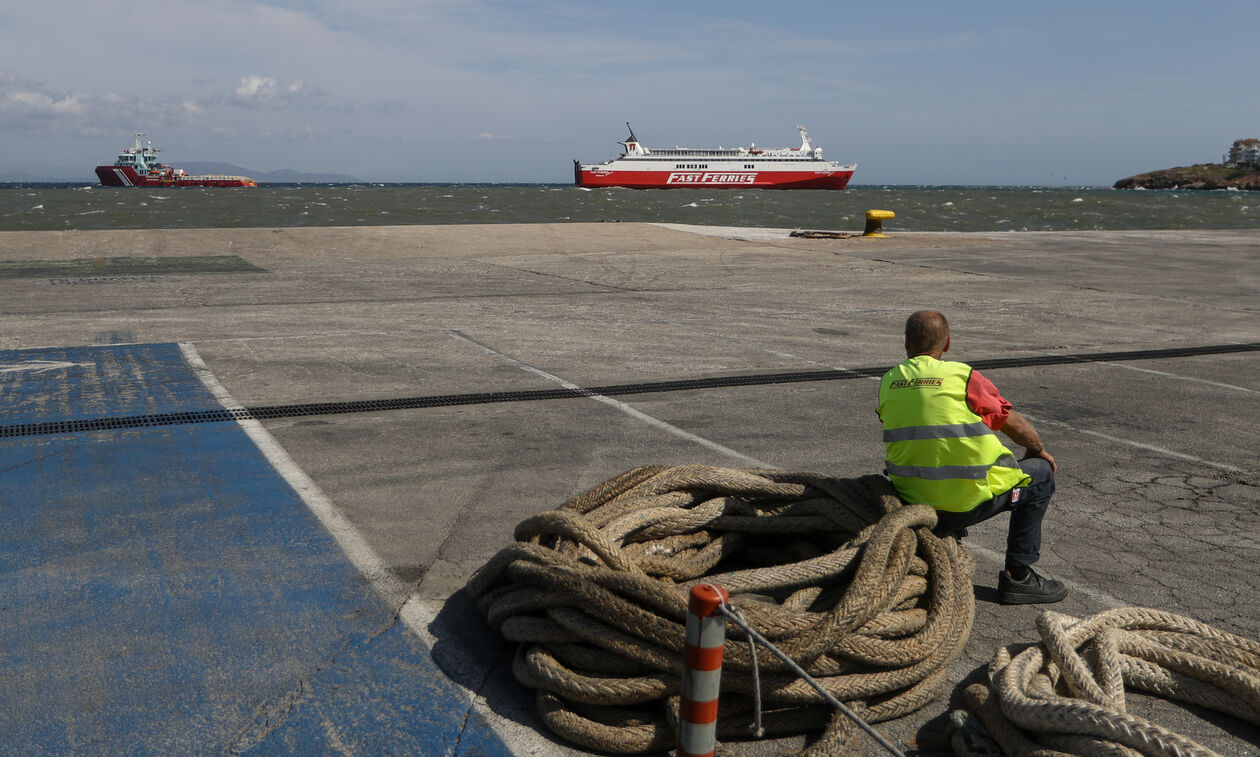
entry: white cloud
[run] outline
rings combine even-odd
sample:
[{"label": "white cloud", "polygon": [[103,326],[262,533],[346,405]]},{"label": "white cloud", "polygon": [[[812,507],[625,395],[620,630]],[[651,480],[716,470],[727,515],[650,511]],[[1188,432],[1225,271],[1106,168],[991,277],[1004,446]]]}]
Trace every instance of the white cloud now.
[{"label": "white cloud", "polygon": [[113,92],[91,93],[62,91],[43,82],[25,80],[9,72],[0,72],[0,112],[5,130],[20,132],[27,136],[37,133],[42,136],[129,134],[135,130],[167,130],[181,127],[198,126],[208,112],[205,104],[171,95],[156,93],[141,98]]},{"label": "white cloud", "polygon": [[83,94],[62,92],[35,82],[23,81],[12,72],[0,72],[0,111],[10,117],[43,119],[82,115],[87,112],[89,105],[88,98]]},{"label": "white cloud", "polygon": [[241,78],[240,83],[233,92],[232,103],[239,105],[253,107],[271,107],[278,108],[288,106],[294,98],[302,94],[303,84],[299,79],[286,86],[281,85],[272,77],[250,75]]},{"label": "white cloud", "polygon": [[87,105],[77,94],[54,96],[43,92],[21,91],[6,92],[2,104],[4,110],[32,116],[76,116],[84,114],[87,110]]},{"label": "white cloud", "polygon": [[241,77],[240,82],[227,99],[227,103],[239,107],[278,111],[291,108],[303,108],[346,113],[351,112],[355,109],[349,102],[335,102],[330,94],[316,87],[309,86],[302,80],[298,79],[285,84],[273,77],[254,74]]},{"label": "white cloud", "polygon": [[512,137],[508,135],[494,134],[487,132],[481,132],[473,138],[477,141],[488,142],[499,142],[512,140]]}]

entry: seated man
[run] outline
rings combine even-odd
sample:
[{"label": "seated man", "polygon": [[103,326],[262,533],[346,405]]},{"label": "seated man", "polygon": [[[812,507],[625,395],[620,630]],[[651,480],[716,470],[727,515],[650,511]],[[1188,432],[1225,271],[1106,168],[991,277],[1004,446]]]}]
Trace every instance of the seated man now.
[{"label": "seated man", "polygon": [[[992,383],[964,363],[941,360],[952,344],[946,317],[935,311],[918,311],[908,318],[905,329],[906,360],[886,373],[881,380],[878,409],[886,448],[886,472],[903,501],[933,505],[938,515],[937,533],[965,534],[966,528],[1007,510],[1011,512],[1003,572],[999,574],[998,601],[1004,604],[1052,603],[1062,600],[1068,592],[1061,582],[1039,575],[1030,567],[1040,558],[1041,524],[1055,487],[1054,474],[1058,468],[1033,426],[1004,399]],[[1025,457],[1018,462],[993,431],[1000,431],[1025,449]]]}]

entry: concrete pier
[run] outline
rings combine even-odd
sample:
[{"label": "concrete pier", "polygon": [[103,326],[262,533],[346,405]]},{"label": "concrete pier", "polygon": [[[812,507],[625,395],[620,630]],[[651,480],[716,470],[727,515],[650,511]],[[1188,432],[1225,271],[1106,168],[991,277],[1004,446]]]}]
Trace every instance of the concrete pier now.
[{"label": "concrete pier", "polygon": [[[892,365],[902,359],[901,328],[910,311],[933,307],[951,319],[954,360],[1028,359],[984,372],[1039,429],[1060,468],[1039,570],[1069,583],[1069,597],[1054,609],[1077,616],[1127,604],[1163,609],[1260,639],[1260,350],[1260,231],[889,234],[889,238],[798,239],[787,230],[640,224],[572,224],[0,233],[0,651],[0,754],[583,754],[551,740],[510,672],[511,654],[459,591],[470,574],[509,541],[515,524],[633,466],[652,463],[786,468],[857,477],[883,468],[874,380],[853,379],[657,391],[629,396],[505,401],[496,393]],[[995,605],[1006,519],[972,528],[966,542],[977,558],[975,629],[950,681],[973,677],[1001,645],[1034,641],[1037,608]],[[1227,755],[1258,754],[1256,728],[1134,696],[1130,708]],[[879,729],[912,754],[945,754],[946,699]],[[798,741],[731,746],[734,754],[778,754]],[[276,409],[271,417],[238,421],[240,407]],[[447,395],[467,402],[414,402]]]}]

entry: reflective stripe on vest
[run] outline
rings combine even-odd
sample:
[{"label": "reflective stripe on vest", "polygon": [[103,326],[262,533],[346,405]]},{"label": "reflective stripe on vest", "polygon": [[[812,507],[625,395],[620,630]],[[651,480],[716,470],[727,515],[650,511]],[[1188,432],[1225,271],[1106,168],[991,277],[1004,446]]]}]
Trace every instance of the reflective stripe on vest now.
[{"label": "reflective stripe on vest", "polygon": [[883,436],[883,442],[909,441],[917,439],[948,438],[955,438],[977,436],[992,432],[982,421],[980,422],[930,426],[917,426],[893,429],[884,429]]},{"label": "reflective stripe on vest", "polygon": [[886,445],[886,473],[903,499],[911,503],[927,503],[940,510],[963,512],[1029,481],[1014,456],[966,403],[966,387],[972,369],[963,363],[941,361],[927,355],[912,357],[886,373],[881,382],[878,411],[884,426],[883,439]]},{"label": "reflective stripe on vest", "polygon": [[[913,477],[928,480],[942,481],[950,479],[960,479],[979,480],[986,479],[993,465],[942,466],[929,467],[925,466],[910,466],[898,465],[886,462],[886,469],[889,474],[904,477]],[[1011,454],[997,461],[994,465],[1018,468],[1018,460]]]}]

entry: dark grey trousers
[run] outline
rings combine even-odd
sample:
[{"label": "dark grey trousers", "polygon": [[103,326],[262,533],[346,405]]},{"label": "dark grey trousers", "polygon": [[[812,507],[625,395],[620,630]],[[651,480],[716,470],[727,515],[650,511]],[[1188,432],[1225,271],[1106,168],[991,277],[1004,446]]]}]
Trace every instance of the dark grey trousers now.
[{"label": "dark grey trousers", "polygon": [[967,527],[987,520],[1005,511],[1011,511],[1005,559],[1007,568],[1029,567],[1039,559],[1042,536],[1042,522],[1055,488],[1054,472],[1046,460],[1034,457],[1020,461],[1020,468],[1033,479],[1028,485],[997,496],[969,511],[961,513],[938,511],[937,533],[964,532]]}]

